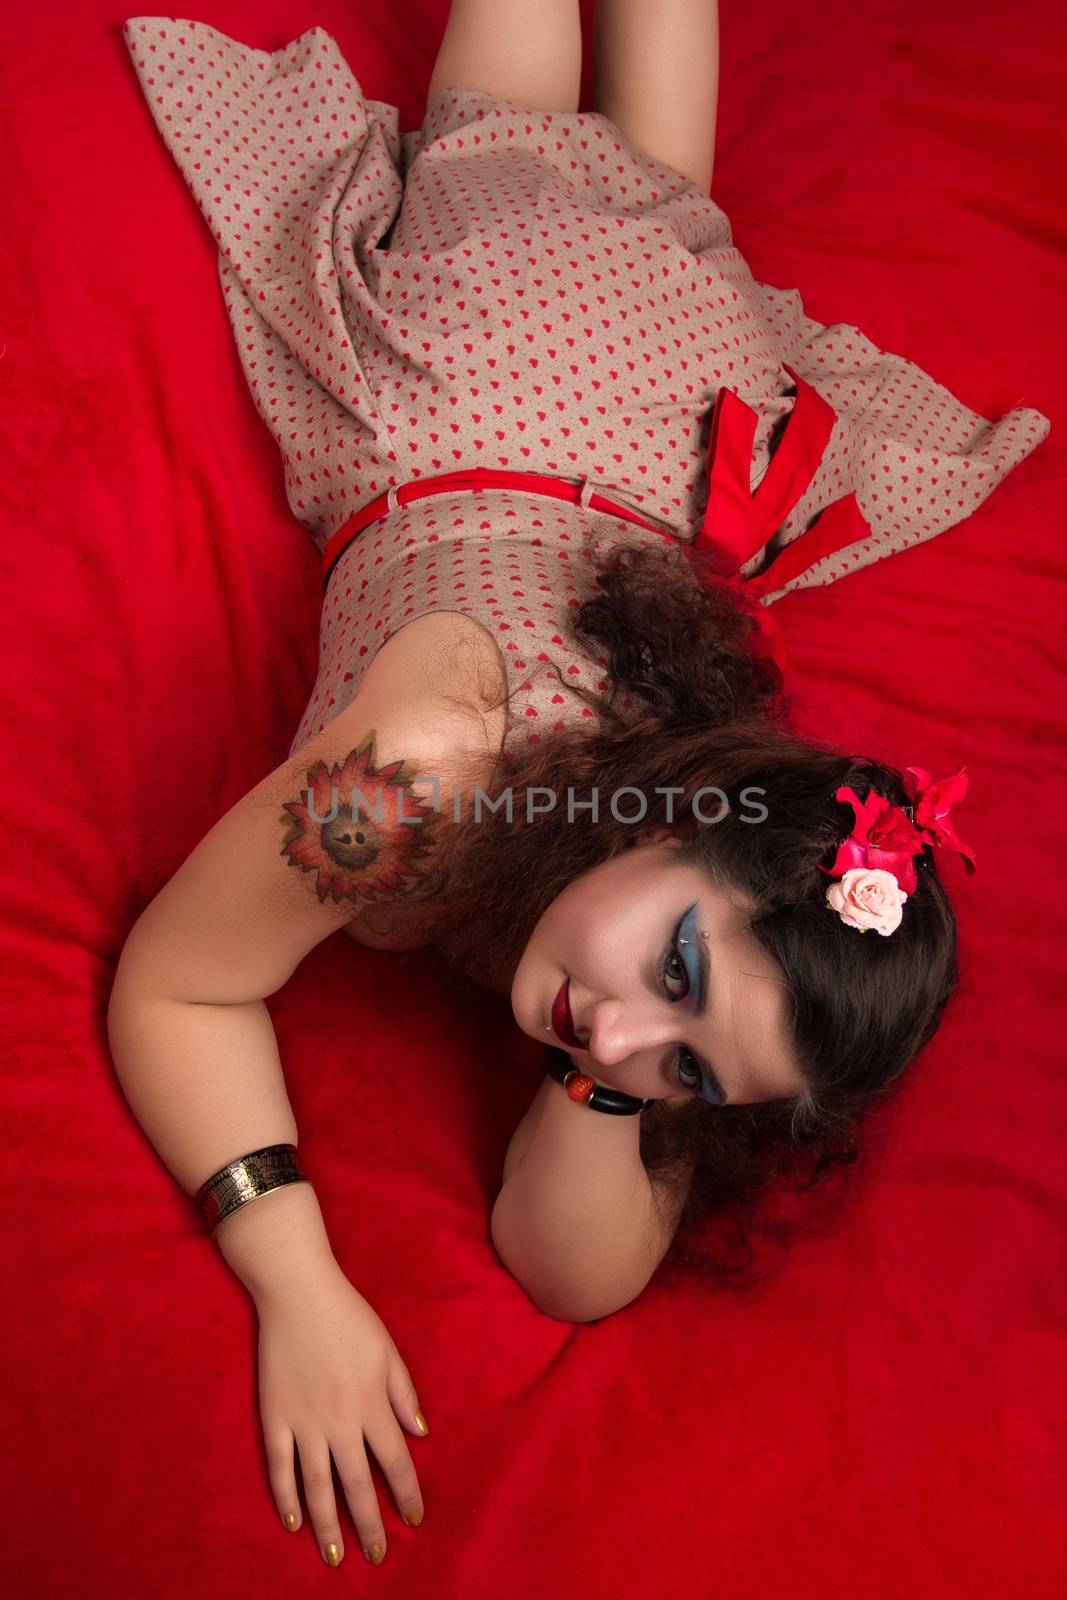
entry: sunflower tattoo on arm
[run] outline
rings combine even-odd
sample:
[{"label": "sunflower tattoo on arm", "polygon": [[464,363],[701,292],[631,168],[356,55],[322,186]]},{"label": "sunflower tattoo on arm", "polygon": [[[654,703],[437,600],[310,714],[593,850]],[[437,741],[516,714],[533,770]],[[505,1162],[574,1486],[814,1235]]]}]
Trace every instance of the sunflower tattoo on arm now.
[{"label": "sunflower tattoo on arm", "polygon": [[375,733],[374,729],[341,763],[330,765],[321,759],[308,769],[301,798],[287,802],[279,819],[285,831],[281,852],[292,866],[314,875],[319,901],[377,902],[396,895],[423,875],[432,852],[433,832],[442,821],[439,811],[413,793],[410,786],[415,777],[427,777],[408,761],[398,760],[377,766],[374,748]]}]

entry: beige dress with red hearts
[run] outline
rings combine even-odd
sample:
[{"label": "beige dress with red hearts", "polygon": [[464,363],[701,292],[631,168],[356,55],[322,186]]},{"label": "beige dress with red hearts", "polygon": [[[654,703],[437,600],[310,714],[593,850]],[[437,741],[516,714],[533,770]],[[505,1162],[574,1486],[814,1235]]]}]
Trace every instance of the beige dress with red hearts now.
[{"label": "beige dress with red hearts", "polygon": [[[796,292],[757,283],[734,245],[727,215],[686,176],[649,158],[599,112],[536,112],[482,91],[445,89],[427,109],[421,129],[399,133],[397,107],[367,98],[331,35],[315,26],[275,52],[254,49],[199,21],[135,16],[124,24],[132,64],[156,124],[218,243],[221,286],[250,391],[282,454],[289,505],[319,548],[357,509],[394,485],[469,467],[511,468],[588,481],[688,543],[703,519],[710,410],[723,384],[757,413],[750,484],[758,485],[792,406],[788,362],[837,412],[833,434],[810,486],[762,551],[741,569],[746,576],[812,525],[820,510],[853,491],[871,534],[793,577],[786,589],[823,583],[936,535],[968,516],[1050,431],[1042,412],[1018,406],[994,422],[971,411],[913,362],[879,350],[855,327],[809,319]],[[513,690],[504,749],[590,711],[569,689],[604,684],[603,663],[567,641],[567,615],[590,589],[597,556],[616,542],[659,538],[621,519],[506,488],[401,506],[361,533],[333,569],[323,608],[318,679],[291,748],[296,748],[347,705],[376,649],[406,621],[440,608],[475,617],[498,639]]]}]

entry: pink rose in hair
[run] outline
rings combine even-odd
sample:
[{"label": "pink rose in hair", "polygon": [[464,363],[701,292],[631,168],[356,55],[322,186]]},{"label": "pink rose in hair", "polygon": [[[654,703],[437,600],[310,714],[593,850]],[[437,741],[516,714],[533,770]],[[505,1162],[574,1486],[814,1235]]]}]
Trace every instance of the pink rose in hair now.
[{"label": "pink rose in hair", "polygon": [[892,874],[886,870],[858,867],[847,870],[842,877],[828,887],[825,903],[838,913],[846,924],[864,932],[873,929],[885,936],[891,934],[901,923],[903,904],[908,897]]}]

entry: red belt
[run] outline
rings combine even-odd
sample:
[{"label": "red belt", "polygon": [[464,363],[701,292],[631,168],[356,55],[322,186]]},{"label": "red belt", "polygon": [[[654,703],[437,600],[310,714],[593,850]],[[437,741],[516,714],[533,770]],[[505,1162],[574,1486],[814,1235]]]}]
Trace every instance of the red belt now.
[{"label": "red belt", "polygon": [[[760,632],[752,647],[760,654],[769,655],[783,675],[787,659],[785,641],[762,596],[792,580],[816,562],[871,533],[852,493],[824,509],[814,526],[786,546],[760,576],[744,580],[737,577],[738,569],[762,548],[790,513],[814,479],[837,417],[829,403],[788,365],[784,368],[796,386],[796,397],[783,433],[755,495],[750,488],[752,448],[759,415],[730,390],[721,386],[716,396],[711,425],[707,465],[708,498],[702,524],[689,549],[713,545],[724,554],[723,578],[759,624]],[[591,479],[575,483],[551,475],[476,468],[415,480],[391,489],[359,509],[327,541],[322,558],[324,591],[339,557],[364,528],[397,508],[430,496],[461,490],[504,487],[557,499],[616,516],[679,543],[678,537],[595,489]]]}]

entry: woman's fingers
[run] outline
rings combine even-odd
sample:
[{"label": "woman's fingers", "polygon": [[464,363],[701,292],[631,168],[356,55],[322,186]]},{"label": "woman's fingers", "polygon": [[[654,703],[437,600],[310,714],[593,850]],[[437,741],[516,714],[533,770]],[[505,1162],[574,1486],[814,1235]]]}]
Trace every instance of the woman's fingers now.
[{"label": "woman's fingers", "polygon": [[379,1504],[362,1438],[355,1442],[347,1435],[344,1443],[334,1442],[332,1449],[345,1496],[364,1556],[375,1565],[384,1560],[387,1542]]},{"label": "woman's fingers", "polygon": [[324,1437],[298,1435],[296,1441],[308,1511],[323,1560],[330,1566],[339,1566],[344,1554],[344,1546],[335,1502],[329,1447]]},{"label": "woman's fingers", "polygon": [[268,1473],[274,1500],[284,1526],[293,1531],[299,1528],[301,1521],[301,1509],[296,1477],[294,1454],[294,1439],[291,1429],[282,1425],[276,1425],[265,1439]]},{"label": "woman's fingers", "polygon": [[411,1433],[421,1437],[428,1434],[429,1427],[420,1409],[416,1389],[406,1364],[393,1342],[389,1354],[386,1373],[386,1390],[389,1401],[399,1421]]},{"label": "woman's fingers", "polygon": [[[330,1460],[336,1465],[362,1550],[367,1559],[377,1565],[385,1558],[387,1540],[362,1433],[349,1429],[344,1443],[304,1436],[298,1441],[289,1428],[276,1427],[265,1442],[272,1494],[284,1525],[294,1531],[301,1525],[300,1502],[296,1479],[294,1447],[298,1453],[308,1512],[323,1560],[336,1567],[345,1555]],[[412,1458],[403,1432],[391,1410],[380,1414],[365,1438],[390,1486],[400,1516],[412,1527],[422,1523],[425,1508]]]},{"label": "woman's fingers", "polygon": [[366,1440],[390,1486],[400,1516],[411,1526],[418,1526],[423,1520],[424,1506],[415,1468],[405,1435],[392,1412],[381,1412],[366,1427]]}]

